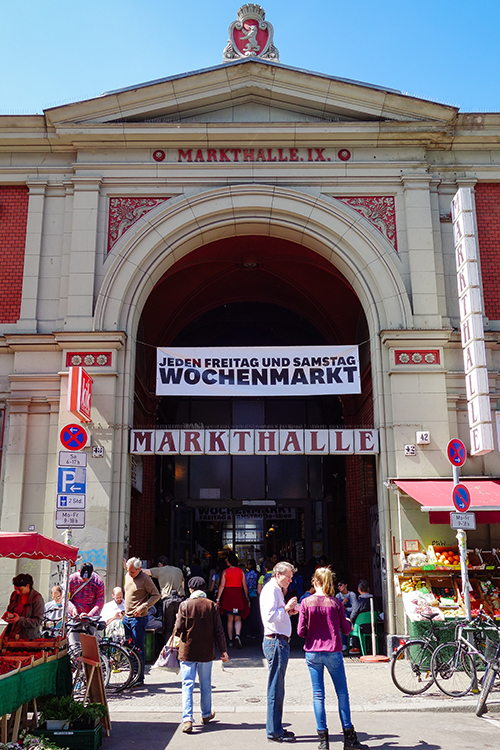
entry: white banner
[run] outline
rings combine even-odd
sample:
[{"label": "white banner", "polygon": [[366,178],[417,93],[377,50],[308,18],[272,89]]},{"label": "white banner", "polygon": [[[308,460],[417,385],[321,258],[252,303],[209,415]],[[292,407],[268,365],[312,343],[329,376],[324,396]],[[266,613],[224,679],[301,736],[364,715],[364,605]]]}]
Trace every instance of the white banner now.
[{"label": "white banner", "polygon": [[361,392],[358,347],[354,345],[341,346],[321,346],[248,348],[244,347],[215,349],[209,348],[157,348],[157,361],[156,395],[205,396],[250,396],[287,396],[321,394],[356,394]]}]

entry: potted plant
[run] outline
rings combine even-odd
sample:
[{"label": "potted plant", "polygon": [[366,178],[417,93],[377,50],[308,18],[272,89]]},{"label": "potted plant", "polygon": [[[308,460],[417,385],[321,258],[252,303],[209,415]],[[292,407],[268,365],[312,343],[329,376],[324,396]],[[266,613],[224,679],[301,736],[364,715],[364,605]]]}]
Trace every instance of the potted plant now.
[{"label": "potted plant", "polygon": [[100,719],[107,715],[107,707],[99,703],[93,703],[85,705],[78,701],[74,700],[72,696],[52,696],[44,699],[40,708],[40,717],[41,721],[46,723],[47,730],[66,729],[70,726],[75,729],[82,728],[86,729],[95,727]]}]

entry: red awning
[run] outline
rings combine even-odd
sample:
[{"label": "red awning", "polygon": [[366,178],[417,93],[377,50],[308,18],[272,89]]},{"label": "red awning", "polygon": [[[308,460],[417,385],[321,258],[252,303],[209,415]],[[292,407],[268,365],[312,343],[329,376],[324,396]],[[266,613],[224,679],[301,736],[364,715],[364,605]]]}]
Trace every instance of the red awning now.
[{"label": "red awning", "polygon": [[0,557],[17,558],[26,558],[39,560],[46,559],[56,562],[67,560],[75,564],[78,553],[78,547],[71,546],[35,532],[0,532]]},{"label": "red awning", "polygon": [[[430,523],[449,523],[449,511],[455,511],[452,499],[452,490],[454,485],[452,479],[393,479],[393,483],[400,489],[419,503],[422,511],[430,512]],[[500,523],[500,479],[474,478],[470,479],[460,479],[460,484],[465,485],[469,491],[471,499],[470,512],[475,512],[477,523]]]}]

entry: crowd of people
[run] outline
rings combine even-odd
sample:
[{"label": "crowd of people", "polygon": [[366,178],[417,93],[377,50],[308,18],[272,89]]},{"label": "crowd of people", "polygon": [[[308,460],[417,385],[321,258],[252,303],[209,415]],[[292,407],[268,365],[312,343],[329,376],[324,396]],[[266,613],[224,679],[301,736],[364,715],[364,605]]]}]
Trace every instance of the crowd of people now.
[{"label": "crowd of people", "polygon": [[[342,653],[359,654],[359,644],[349,635],[360,612],[370,611],[372,595],[366,580],[359,580],[357,596],[344,579],[336,582],[325,557],[300,568],[290,561],[279,561],[275,554],[259,563],[249,558],[243,567],[232,550],[227,550],[213,563],[210,558],[194,559],[190,566],[172,566],[166,556],[161,556],[156,567],[143,568],[139,557],[124,561],[124,585],[113,588],[111,600],[105,603],[105,583],[87,562],[69,578],[68,615],[75,620],[100,619],[108,635],[125,637],[137,647],[145,664],[145,630],[153,621],[161,631],[163,643],[173,635],[180,637],[179,657],[182,681],[182,732],[190,734],[193,729],[193,690],[197,674],[200,686],[202,723],[206,724],[215,717],[211,701],[211,671],[216,645],[223,663],[228,660],[228,647],[243,648],[244,639],[262,638],[262,648],[268,667],[266,735],[270,742],[296,742],[295,734],[282,725],[286,670],[289,658],[293,616],[297,615],[296,635],[304,640],[305,661],[311,678],[314,711],[320,750],[328,750],[329,744],[325,707],[324,668],[330,675],[337,695],[339,715],[344,735],[344,750],[362,750],[351,720],[348,690]],[[7,637],[36,638],[43,620],[56,631],[60,626],[63,606],[63,590],[58,584],[51,588],[51,601],[45,605],[41,594],[33,588],[33,578],[28,574],[20,574],[13,579],[14,588],[4,618],[8,622]]]}]

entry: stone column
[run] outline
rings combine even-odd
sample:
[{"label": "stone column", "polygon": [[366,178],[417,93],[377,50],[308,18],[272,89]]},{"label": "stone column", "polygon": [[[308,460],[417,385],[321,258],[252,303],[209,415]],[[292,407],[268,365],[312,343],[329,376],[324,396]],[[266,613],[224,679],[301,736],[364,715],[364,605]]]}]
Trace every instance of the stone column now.
[{"label": "stone column", "polygon": [[95,177],[74,177],[74,187],[73,214],[69,271],[67,311],[65,329],[73,331],[92,330],[93,326],[94,287],[96,250],[98,205],[101,180]]},{"label": "stone column", "polygon": [[45,196],[47,181],[38,180],[26,183],[29,190],[29,198],[25,250],[20,318],[17,324],[17,330],[25,332],[37,332],[37,311],[39,278]]},{"label": "stone column", "polygon": [[442,324],[438,301],[437,272],[435,259],[431,199],[430,192],[431,176],[423,175],[403,175],[402,179],[405,195],[405,207],[411,288],[414,328],[440,328]]}]

